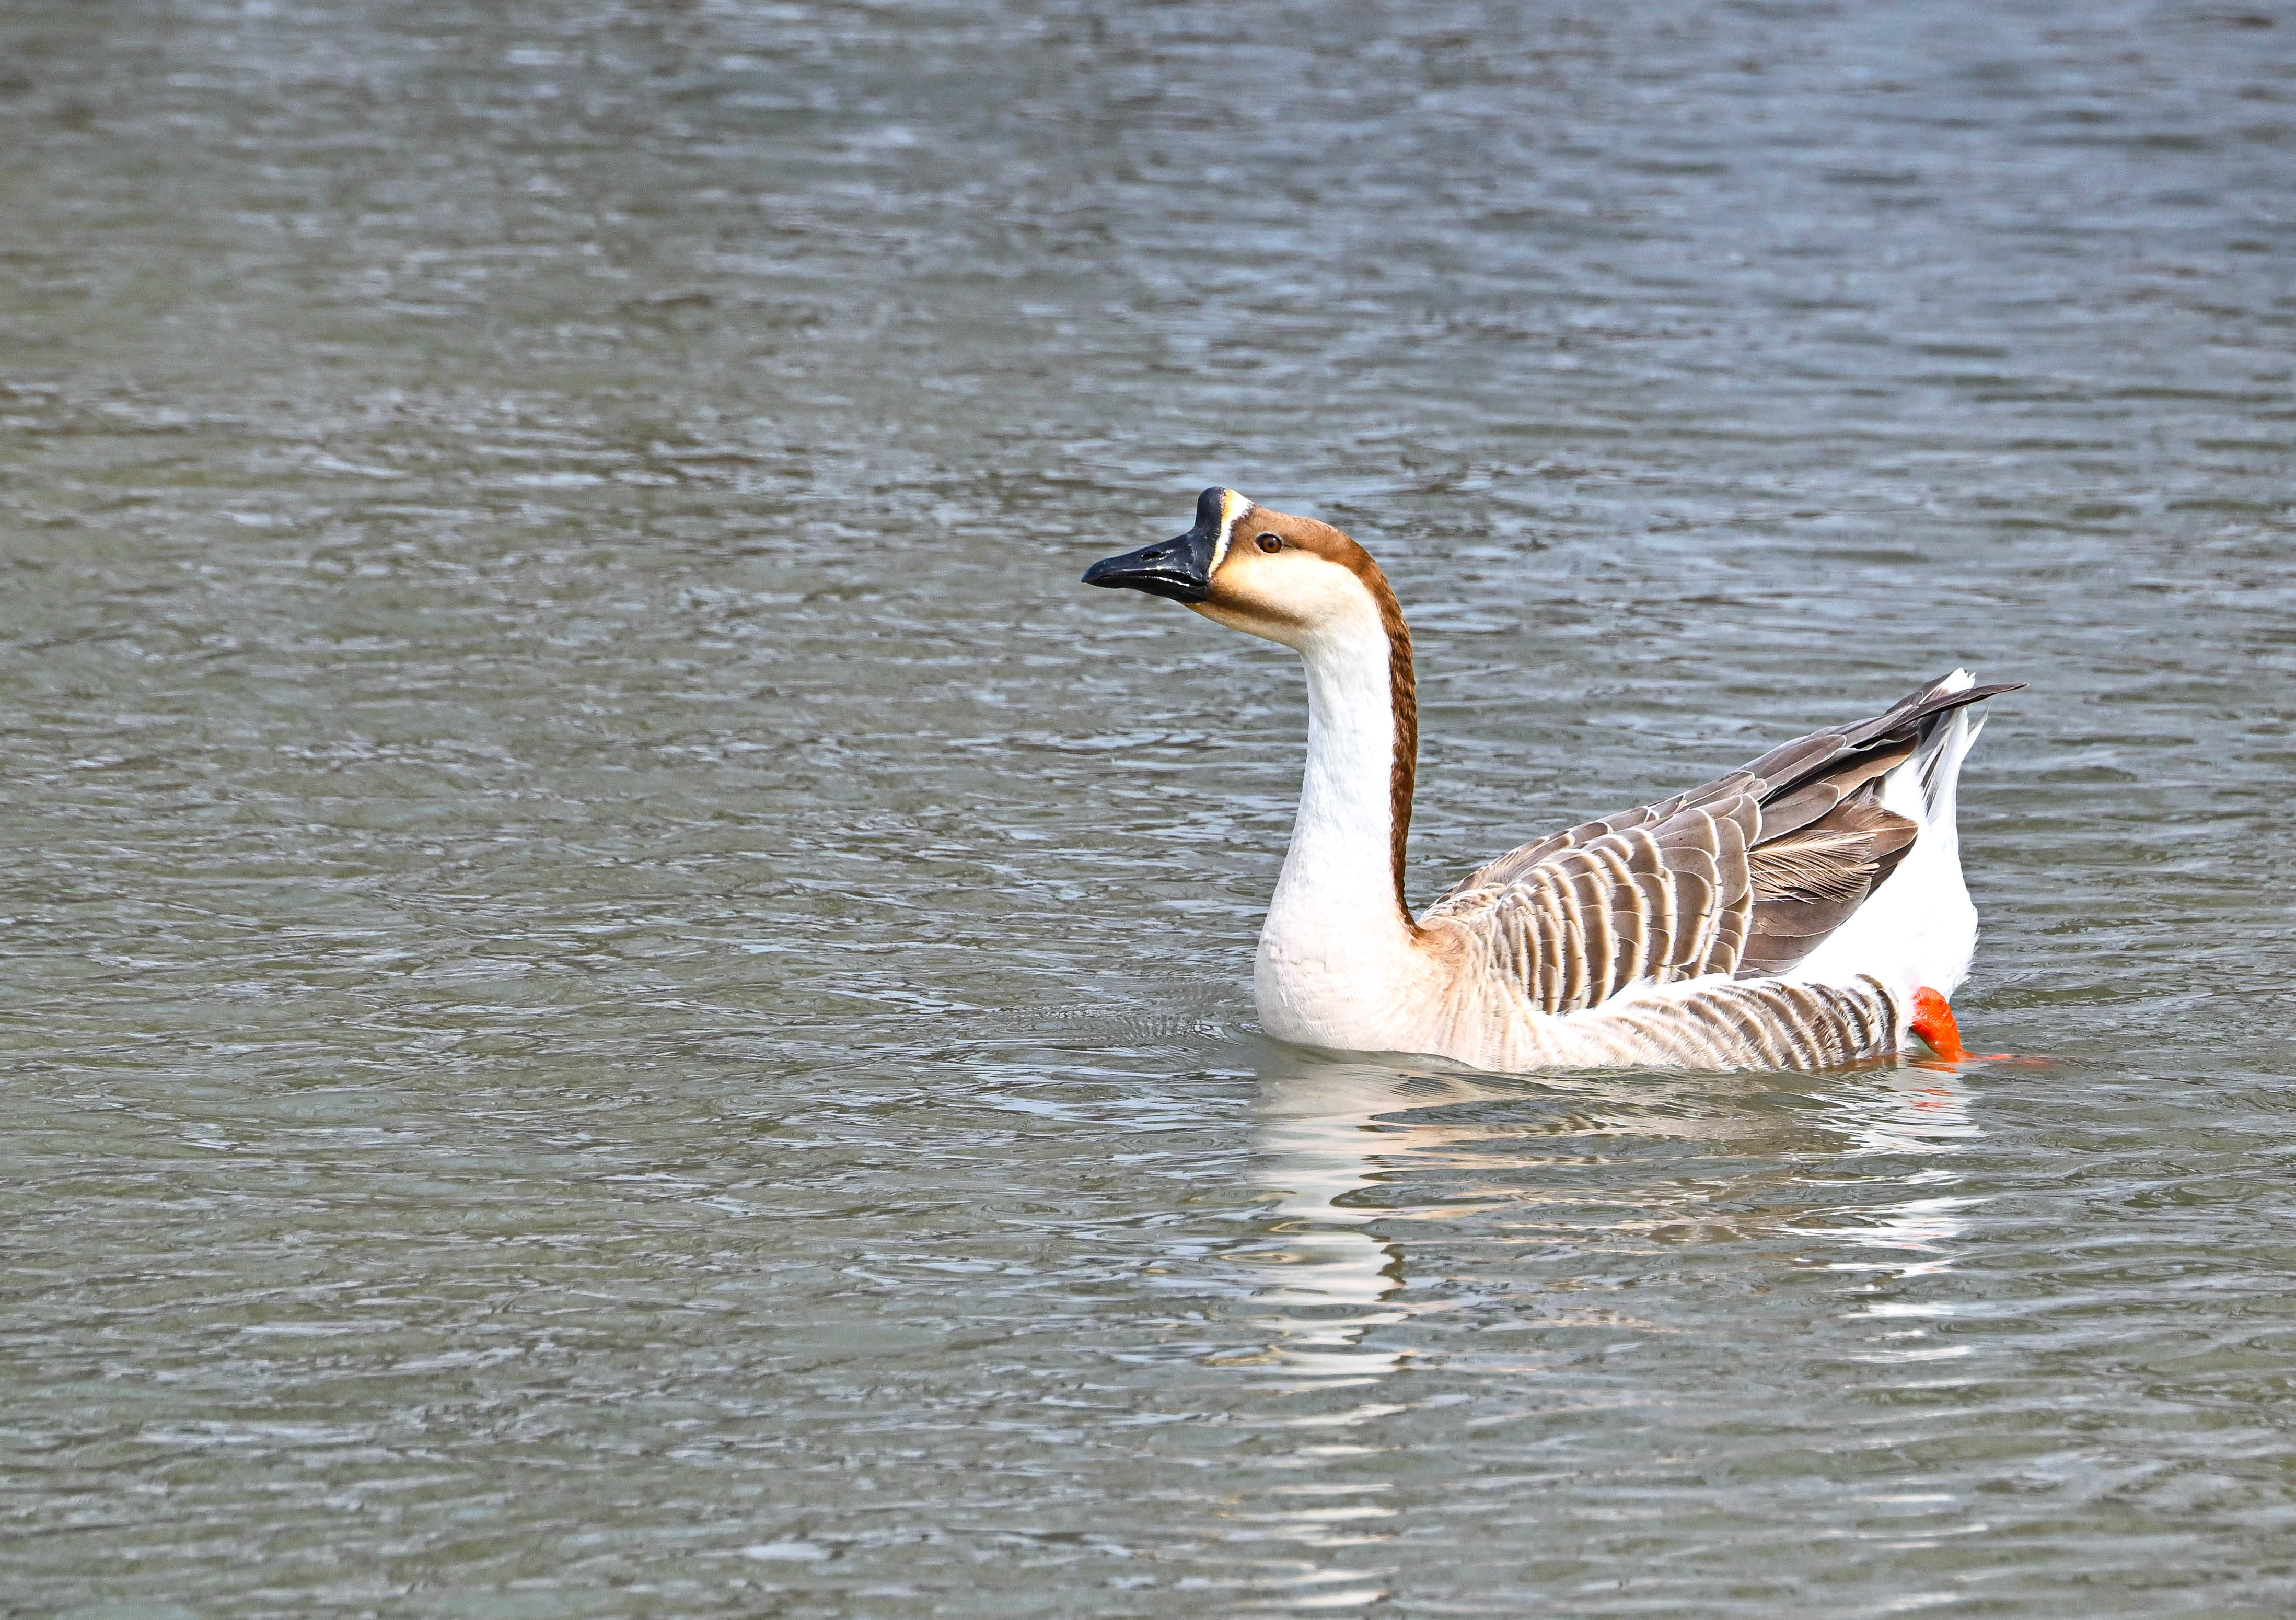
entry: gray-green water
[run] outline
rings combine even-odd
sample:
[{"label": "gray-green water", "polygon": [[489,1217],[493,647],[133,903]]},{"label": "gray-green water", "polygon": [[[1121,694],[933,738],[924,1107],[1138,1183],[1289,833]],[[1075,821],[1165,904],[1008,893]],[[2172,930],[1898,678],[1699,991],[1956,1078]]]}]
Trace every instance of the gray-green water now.
[{"label": "gray-green water", "polygon": [[[0,747],[6,961],[0,1099],[0,1611],[35,1616],[2271,1616],[2296,1608],[2296,1339],[2288,800],[2296,679],[2296,15],[2225,4],[805,5],[19,0],[0,12]],[[1959,662],[2032,688],[1998,704],[1964,788],[1965,845],[1988,933],[1962,1012],[1973,1045],[2053,1060],[1947,1074],[1512,1080],[1322,1061],[1255,1039],[1245,981],[1296,786],[1304,700],[1288,659],[1160,603],[1079,589],[1089,560],[1175,532],[1210,482],[1343,524],[1388,561],[1420,633],[1428,731],[1414,891],[1546,827],[1664,793]]]}]

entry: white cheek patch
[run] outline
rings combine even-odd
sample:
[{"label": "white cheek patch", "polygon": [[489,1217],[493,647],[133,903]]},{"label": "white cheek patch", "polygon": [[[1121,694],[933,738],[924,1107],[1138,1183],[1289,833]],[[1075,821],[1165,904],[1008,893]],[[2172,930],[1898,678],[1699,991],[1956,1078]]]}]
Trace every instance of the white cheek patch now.
[{"label": "white cheek patch", "polygon": [[1209,573],[1216,575],[1228,552],[1236,523],[1252,509],[1253,503],[1234,489],[1223,489],[1221,509],[1222,521]]}]

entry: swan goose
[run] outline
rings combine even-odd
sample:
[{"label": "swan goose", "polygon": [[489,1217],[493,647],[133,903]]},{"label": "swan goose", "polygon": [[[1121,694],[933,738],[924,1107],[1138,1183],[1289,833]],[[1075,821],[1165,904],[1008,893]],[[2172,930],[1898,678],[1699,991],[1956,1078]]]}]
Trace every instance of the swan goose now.
[{"label": "swan goose", "polygon": [[1956,822],[1956,779],[1988,698],[2016,686],[1980,686],[1963,669],[1927,684],[1874,719],[1799,738],[1700,788],[1534,841],[1489,862],[1414,918],[1403,886],[1418,742],[1411,633],[1383,572],[1362,547],[1333,526],[1260,507],[1231,488],[1203,491],[1187,534],[1095,563],[1083,581],[1177,600],[1214,622],[1293,648],[1304,659],[1310,696],[1308,757],[1296,823],[1257,951],[1254,994],[1264,1029],[1278,1039],[1325,1049],[1431,1054],[1496,1072],[1587,1067],[1814,1069],[1901,1055],[1917,1036],[1948,1060],[1964,1058],[1948,999],[1968,971],[1978,923],[1961,871]]}]

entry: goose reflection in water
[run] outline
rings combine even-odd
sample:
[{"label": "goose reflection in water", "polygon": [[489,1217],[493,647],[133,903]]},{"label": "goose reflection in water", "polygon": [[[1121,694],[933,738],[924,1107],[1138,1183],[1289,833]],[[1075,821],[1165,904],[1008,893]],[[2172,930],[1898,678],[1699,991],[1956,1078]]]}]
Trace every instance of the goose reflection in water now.
[{"label": "goose reflection in water", "polygon": [[[1259,1051],[1253,1180],[1267,1197],[1259,1239],[1233,1255],[1250,1289],[1239,1313],[1260,1341],[1251,1352],[1217,1358],[1252,1380],[1234,1417],[1267,1434],[1263,1460],[1283,1481],[1234,1502],[1219,1534],[1242,1557],[1237,1583],[1278,1610],[1367,1608],[1391,1597],[1386,1548],[1405,1529],[1397,1476],[1418,1465],[1387,1419],[1475,1398],[1454,1380],[1487,1375],[1517,1390],[1547,1363],[1455,1349],[1441,1359],[1442,1383],[1395,1379],[1414,1359],[1406,1323],[1434,1308],[1500,1312],[1530,1332],[1649,1328],[1581,1289],[1581,1268],[1617,1271],[1621,1241],[1644,1258],[1667,1245],[1761,1245],[1754,1267],[1808,1267],[1813,1237],[1848,1247],[1841,1267],[1914,1275],[1948,1266],[1967,1201],[1945,1193],[1955,1175],[1934,1159],[1976,1133],[1963,1083],[1950,1068],[1893,1068],[1841,1074],[1814,1093],[1811,1076],[1556,1076],[1509,1080],[1427,1064],[1327,1058],[1269,1044]],[[1922,1322],[1882,1326],[1872,1361],[1934,1357]],[[1854,1316],[1906,1315],[1920,1307],[1872,1299],[1862,1288]],[[1465,1264],[1480,1277],[1411,1276],[1414,1247],[1424,1267]],[[1477,1304],[1429,1289],[1433,1281],[1464,1282]],[[1843,1173],[1832,1188],[1809,1175],[1814,1163]],[[1876,1205],[1876,1184],[1914,1195]]]},{"label": "goose reflection in water", "polygon": [[[1912,1065],[1885,1073],[1825,1100],[1851,1140],[1850,1156],[1930,1156],[1948,1152],[1980,1134],[1970,1114],[1970,1093],[1951,1065]],[[1860,1253],[1829,1263],[1831,1269],[1908,1277],[1943,1272],[1955,1262],[1950,1244],[1968,1232],[1967,1212],[1981,1200],[1940,1192],[1959,1179],[1956,1173],[1939,1165],[1926,1165],[1898,1179],[1899,1184],[1918,1193],[1915,1198],[1863,1211],[1860,1223],[1812,1229]]]},{"label": "goose reflection in water", "polygon": [[[1613,1185],[1610,1194],[1637,1206],[1605,1224],[1612,1235],[1639,1228],[1658,1240],[1791,1237],[1827,1239],[1852,1252],[1821,1263],[1829,1269],[1910,1276],[1946,1270],[1973,1201],[1948,1193],[1957,1174],[1929,1160],[1978,1136],[1964,1082],[1949,1065],[1885,1067],[1846,1073],[1826,1092],[1808,1092],[1809,1076],[1719,1080],[1710,1076],[1498,1078],[1419,1063],[1327,1059],[1271,1045],[1259,1053],[1252,1181],[1269,1196],[1259,1241],[1233,1255],[1253,1279],[1245,1320],[1268,1335],[1260,1350],[1219,1358],[1300,1389],[1375,1385],[1407,1363],[1409,1346],[1382,1343],[1375,1330],[1404,1322],[1430,1304],[1406,1301],[1409,1223],[1466,1221],[1563,1205],[1586,1238],[1582,1194],[1498,1182],[1553,1161],[1573,1140],[1702,1141],[1740,1161],[1728,1179],[1738,1185],[1778,1173],[1781,1157],[1805,1170],[1813,1147],[1852,1173],[1861,1158],[1912,1157],[1917,1165],[1882,1177],[1915,1196],[1877,1206],[1854,1198],[1876,1179],[1851,1174],[1833,1205],[1809,1199],[1811,1183],[1793,1174],[1794,1196],[1717,1219],[1685,1209],[1685,1188],[1677,1174],[1648,1182],[1645,1200]],[[1398,1196],[1412,1180],[1463,1171],[1473,1178],[1469,1189],[1450,1182],[1439,1203]]]},{"label": "goose reflection in water", "polygon": [[1374,1062],[1320,1061],[1272,1049],[1260,1068],[1260,1094],[1255,1109],[1254,1184],[1273,1197],[1264,1230],[1280,1241],[1246,1250],[1236,1257],[1266,1278],[1252,1292],[1253,1322],[1274,1336],[1263,1354],[1228,1359],[1328,1387],[1376,1381],[1402,1364],[1406,1352],[1366,1347],[1362,1341],[1371,1329],[1404,1321],[1409,1312],[1391,1303],[1406,1286],[1403,1248],[1368,1229],[1397,1213],[1371,1197],[1394,1155],[1425,1155],[1456,1137],[1482,1134],[1480,1129],[1431,1126],[1407,1119],[1409,1111],[1480,1095],[1463,1080],[1434,1073],[1413,1074]]}]

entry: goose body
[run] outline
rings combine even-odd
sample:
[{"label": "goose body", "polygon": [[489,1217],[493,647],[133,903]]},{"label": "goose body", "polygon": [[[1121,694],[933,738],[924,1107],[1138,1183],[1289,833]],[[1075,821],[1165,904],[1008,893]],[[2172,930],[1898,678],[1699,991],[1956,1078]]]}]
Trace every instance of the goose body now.
[{"label": "goose body", "polygon": [[1815,1068],[1900,1055],[1919,1035],[1959,1057],[1945,1002],[1971,963],[1978,922],[1962,876],[1955,819],[1957,776],[1993,688],[1956,669],[1863,724],[1811,732],[1691,791],[1539,839],[1490,861],[1414,918],[1404,896],[1404,852],[1415,781],[1417,719],[1410,633],[1385,576],[1361,546],[1330,525],[1261,508],[1231,489],[1204,491],[1188,534],[1096,563],[1085,581],[1177,599],[1209,618],[1299,650],[1309,682],[1308,746],[1298,818],[1259,945],[1254,990],[1263,1027],[1275,1038],[1328,1049],[1431,1054],[1493,1071],[1590,1067]]}]

